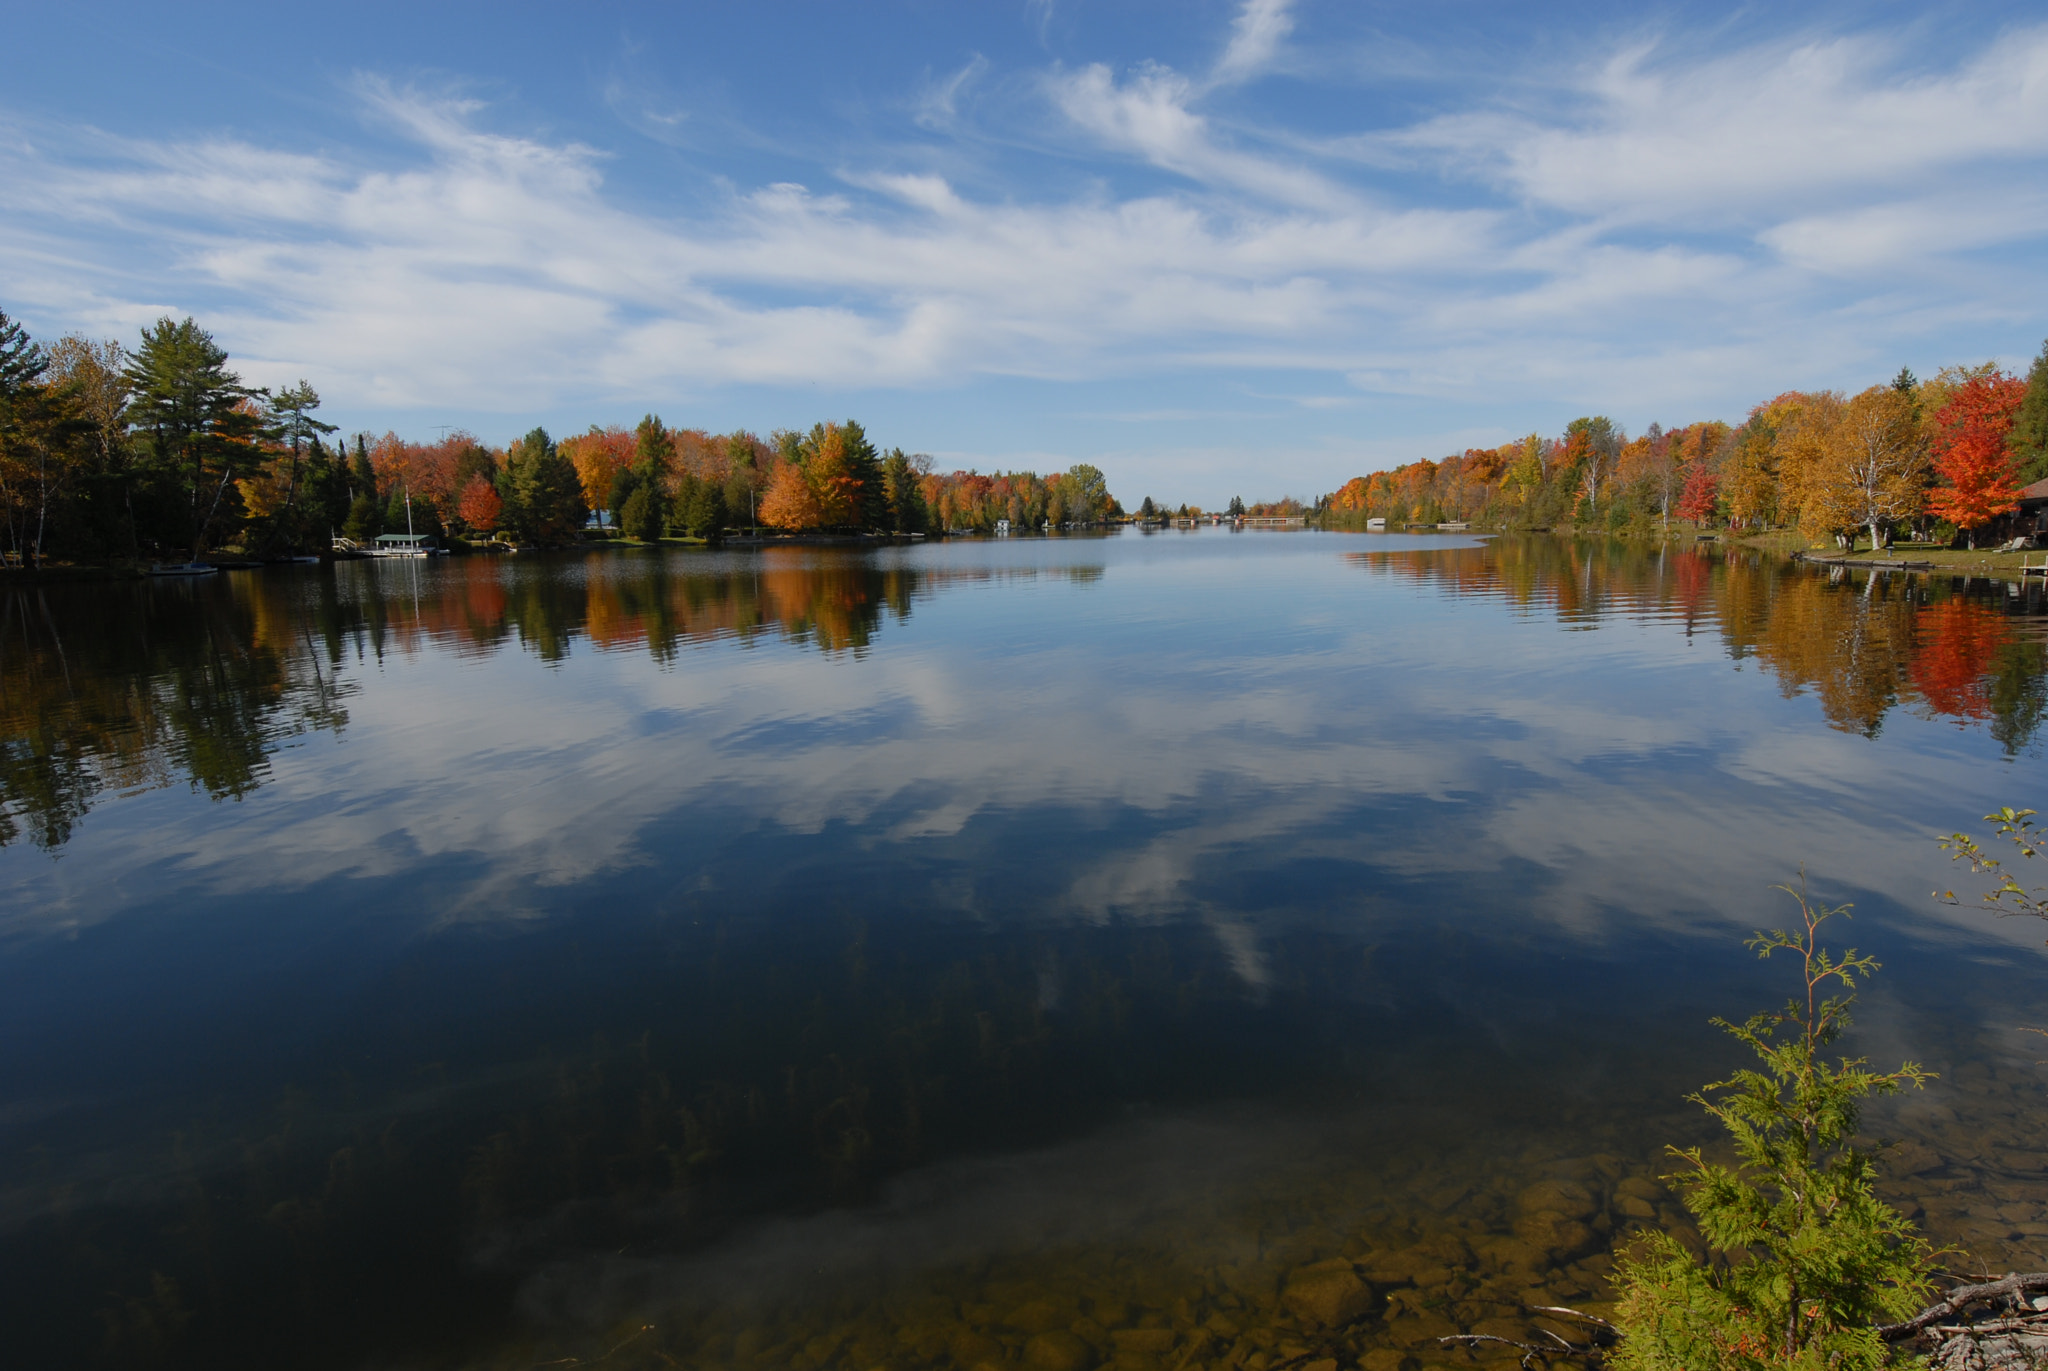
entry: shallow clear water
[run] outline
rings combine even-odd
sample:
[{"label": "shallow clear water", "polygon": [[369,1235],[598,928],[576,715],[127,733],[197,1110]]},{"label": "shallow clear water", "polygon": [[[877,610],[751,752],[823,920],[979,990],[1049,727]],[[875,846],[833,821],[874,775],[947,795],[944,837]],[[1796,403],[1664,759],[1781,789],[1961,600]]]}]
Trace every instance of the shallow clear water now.
[{"label": "shallow clear water", "polygon": [[[1678,1214],[1654,1181],[1664,1144],[1705,1137],[1683,1094],[1736,1062],[1707,1020],[1778,1002],[1789,972],[1743,952],[1743,933],[1788,918],[1785,880],[1858,907],[1841,934],[1887,962],[1865,999],[1855,1050],[1927,1060],[1943,1081],[1872,1121],[1907,1144],[1894,1193],[1980,1264],[2048,1263],[2041,1135],[2043,929],[1940,906],[1926,892],[1960,884],[1932,837],[2038,795],[2048,616],[2038,589],[1821,573],[1767,558],[1540,540],[1202,533],[959,543],[883,551],[672,552],[279,569],[187,582],[1,592],[0,1101],[0,1316],[23,1364],[526,1366],[572,1356],[615,1366],[1179,1367],[1453,1363],[1434,1336],[1514,1320],[1525,1299],[1598,1301],[1613,1236]],[[1325,1321],[1301,1267],[1346,1257],[1372,1292],[1362,1318]]]}]

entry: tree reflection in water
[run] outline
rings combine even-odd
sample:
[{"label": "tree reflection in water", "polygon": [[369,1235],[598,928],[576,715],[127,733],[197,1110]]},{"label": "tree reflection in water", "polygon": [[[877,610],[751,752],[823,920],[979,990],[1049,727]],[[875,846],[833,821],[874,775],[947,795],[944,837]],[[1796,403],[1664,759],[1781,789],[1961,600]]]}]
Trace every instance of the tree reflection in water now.
[{"label": "tree reflection in water", "polygon": [[1624,543],[1505,537],[1479,548],[1352,554],[1367,569],[1450,587],[1458,595],[1502,598],[1525,612],[1547,607],[1569,629],[1592,629],[1611,619],[1677,622],[1688,635],[1715,633],[1733,661],[1755,660],[1772,673],[1787,696],[1814,695],[1829,726],[1875,738],[1890,711],[1904,703],[1922,715],[1986,726],[2010,756],[2033,747],[2048,698],[2048,630],[2039,586],[2008,591],[2003,582],[1823,569],[1741,550],[1659,549]]},{"label": "tree reflection in water", "polygon": [[[130,1096],[95,1080],[56,1104],[25,1094],[0,1206],[0,1261],[15,1275],[0,1302],[24,1364],[56,1364],[99,1334],[110,1365],[312,1365],[593,1363],[655,1310],[662,1327],[611,1365],[971,1365],[991,1348],[1019,1363],[1027,1311],[1183,1322],[1179,1338],[1293,1337],[1273,1303],[1282,1272],[1360,1243],[1410,1254],[1415,1299],[1357,1335],[1390,1367],[1446,1331],[1599,1289],[1599,1244],[1541,1252],[1513,1233],[1525,1188],[1567,1183],[1602,1234],[1652,1213],[1675,1088],[1714,1068],[1683,1056],[1706,1010],[1669,1017],[1673,981],[1698,993],[1713,970],[1688,947],[1684,977],[1615,978],[1627,955],[1579,960],[1516,924],[1485,937],[1408,914],[1443,902],[1433,883],[1376,867],[1368,919],[1318,923],[1354,869],[1215,877],[1203,900],[1269,920],[1255,996],[1225,942],[1198,919],[994,919],[969,886],[956,904],[930,897],[958,869],[845,833],[831,882],[815,882],[798,854],[815,832],[734,838],[727,884],[656,899],[624,879],[518,934],[479,923],[363,955],[329,946],[390,936],[345,879],[293,916],[319,928],[300,981],[255,958],[243,1016],[209,1004],[165,1066],[116,1026],[101,1057],[147,1056]],[[1099,577],[1100,567],[920,566],[917,559],[780,551],[373,565],[213,578],[205,584],[62,587],[0,599],[0,682],[10,833],[55,850],[101,797],[180,782],[218,798],[249,795],[292,736],[370,726],[374,664],[394,657],[503,656],[508,672],[596,650],[679,664],[692,647],[757,640],[858,657],[941,592],[1000,579]],[[1506,538],[1480,548],[1356,555],[1367,571],[1421,582],[1431,613],[1450,595],[1493,598],[1581,633],[1633,620],[1757,663],[1841,730],[1871,736],[1899,706],[1989,732],[2011,753],[2033,746],[2044,707],[2039,595],[1942,581],[1838,576],[1755,555]],[[880,1312],[856,1278],[780,1313],[735,1309],[726,1285],[663,1287],[730,1236],[779,1231],[761,1220],[865,1205],[917,1168],[1111,1134],[1216,1102],[1248,1101],[1246,1183],[1167,1178],[1137,1200],[1160,1211],[1113,1244],[1073,1216],[1103,1202],[1090,1192],[1053,1216],[1084,1236],[1002,1266],[1000,1232],[961,1247],[985,1266],[927,1283],[922,1267],[950,1256],[908,1223],[903,1283],[952,1311]],[[1027,887],[1092,817],[1047,827],[1045,810],[1014,816],[957,860]],[[2006,1115],[1959,1110],[1924,1146],[1976,1167],[1980,1149],[2036,1149],[2007,1078],[1984,1077]],[[1288,1157],[1300,1133],[1264,1124],[1297,1101],[1381,1111],[1389,1136]],[[71,968],[87,1020],[115,1017],[103,974],[125,944],[88,930],[81,956],[23,966]],[[237,956],[232,914],[181,923],[191,961]],[[125,945],[152,973],[170,944],[138,918]],[[1989,1203],[1939,1216],[1945,1236],[1999,1220]],[[785,1289],[807,1291],[815,1252],[792,1241]],[[1969,1024],[1929,1060],[1983,1056]],[[1143,834],[1109,833],[1103,851],[1138,851]],[[1011,1208],[1036,1212],[1041,1192],[1022,1184]],[[1555,1062],[1586,1064],[1560,1094]]]},{"label": "tree reflection in water", "polygon": [[351,663],[438,648],[467,654],[496,652],[511,640],[545,662],[560,661],[580,641],[605,650],[643,649],[665,663],[690,644],[767,634],[834,653],[865,654],[885,620],[908,618],[913,600],[957,583],[1036,575],[1031,569],[934,572],[878,565],[869,558],[773,550],[757,556],[675,559],[598,556],[581,561],[466,559],[421,573],[415,567],[346,565],[331,571],[218,576],[200,583],[73,585],[0,593],[0,846],[24,838],[54,852],[100,798],[185,782],[217,799],[240,798],[263,783],[275,748],[307,730],[343,731]]},{"label": "tree reflection in water", "polygon": [[[1050,574],[1086,576],[1099,568],[923,569],[862,556],[790,549],[710,558],[467,559],[432,569],[347,566],[315,575],[221,576],[203,584],[64,586],[0,594],[0,840],[60,849],[99,797],[185,782],[216,798],[240,798],[264,782],[271,752],[295,734],[346,727],[350,661],[439,649],[492,654],[513,641],[545,663],[562,660],[581,642],[605,651],[640,650],[667,664],[692,644],[769,635],[834,653],[866,654],[887,621],[908,619],[915,601],[967,583]],[[1689,634],[1716,633],[1732,659],[1761,662],[1791,695],[1813,693],[1830,726],[1874,737],[1897,705],[1989,729],[2010,756],[2032,748],[2048,704],[2048,645],[2038,624],[2039,590],[2012,596],[1995,583],[1821,571],[1761,554],[1505,537],[1482,548],[1351,554],[1362,566],[1531,609],[1548,608],[1567,629],[1593,629],[1611,617],[1676,621]]]}]

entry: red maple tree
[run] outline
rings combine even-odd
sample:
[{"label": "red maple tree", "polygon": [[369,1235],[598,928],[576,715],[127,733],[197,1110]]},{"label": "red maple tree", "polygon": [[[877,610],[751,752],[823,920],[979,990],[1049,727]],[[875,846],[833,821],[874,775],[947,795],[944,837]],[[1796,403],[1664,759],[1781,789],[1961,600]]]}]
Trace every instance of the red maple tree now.
[{"label": "red maple tree", "polygon": [[460,493],[457,508],[457,516],[471,531],[490,532],[495,530],[502,511],[502,499],[481,473],[472,475]]},{"label": "red maple tree", "polygon": [[1932,446],[1935,470],[1946,483],[1929,491],[1928,509],[1966,531],[1973,549],[1976,531],[1998,516],[2017,510],[2018,480],[2005,442],[2026,389],[2025,380],[1999,373],[1972,378],[1957,387],[1935,417],[1936,434]]},{"label": "red maple tree", "polygon": [[1718,497],[1718,480],[1703,462],[1695,465],[1686,480],[1676,508],[1680,517],[1704,524],[1710,520],[1716,510]]}]

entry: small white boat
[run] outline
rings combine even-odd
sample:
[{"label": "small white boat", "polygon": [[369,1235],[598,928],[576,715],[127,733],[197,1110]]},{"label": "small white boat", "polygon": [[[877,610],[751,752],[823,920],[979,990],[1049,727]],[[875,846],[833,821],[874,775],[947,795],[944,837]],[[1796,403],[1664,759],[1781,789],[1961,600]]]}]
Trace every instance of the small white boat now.
[{"label": "small white boat", "polygon": [[220,569],[211,564],[196,561],[178,564],[152,564],[149,574],[157,576],[192,576],[214,574]]}]

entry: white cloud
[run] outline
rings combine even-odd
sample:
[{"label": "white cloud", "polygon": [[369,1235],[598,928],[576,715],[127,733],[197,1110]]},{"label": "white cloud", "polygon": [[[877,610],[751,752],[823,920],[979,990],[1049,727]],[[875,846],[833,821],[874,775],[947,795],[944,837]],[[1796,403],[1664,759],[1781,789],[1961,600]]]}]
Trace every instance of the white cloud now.
[{"label": "white cloud", "polygon": [[1828,206],[1845,194],[1891,194],[1989,162],[2033,161],[2048,155],[2048,26],[2002,35],[1950,71],[1904,74],[1896,44],[1858,35],[1747,48],[1696,61],[1681,60],[1647,43],[1620,50],[1555,91],[1564,113],[1485,109],[1450,114],[1370,142],[1440,157],[1495,178],[1531,202],[1606,219],[1695,226],[1766,221],[1792,207]]},{"label": "white cloud", "polygon": [[1247,80],[1264,72],[1272,64],[1281,44],[1292,31],[1294,24],[1290,0],[1246,0],[1232,26],[1232,36],[1212,75],[1212,80],[1219,84]]},{"label": "white cloud", "polygon": [[929,84],[917,98],[914,118],[919,125],[929,129],[939,130],[950,128],[957,116],[957,104],[963,92],[988,71],[990,65],[987,59],[977,52],[971,60],[945,79]]},{"label": "white cloud", "polygon": [[[2013,319],[2032,276],[2009,252],[2042,233],[2039,161],[2048,145],[2048,27],[2011,32],[1940,69],[1902,75],[1892,48],[1855,35],[1682,55],[1676,42],[1615,50],[1512,105],[1480,92],[1449,114],[1340,143],[1219,119],[1205,101],[1279,64],[1295,18],[1284,4],[1244,5],[1213,71],[1198,81],[1159,65],[1061,67],[1003,89],[1034,92],[1060,121],[1056,151],[1095,175],[1078,189],[1033,192],[979,142],[948,134],[961,94],[994,69],[979,55],[911,101],[905,122],[951,141],[943,155],[837,153],[830,181],[713,185],[683,212],[643,207],[608,183],[624,157],[584,144],[492,129],[493,109],[363,78],[352,89],[364,117],[397,137],[373,149],[313,151],[225,138],[149,139],[46,126],[0,139],[11,214],[0,225],[0,294],[32,323],[124,332],[164,311],[200,314],[258,383],[314,376],[336,410],[514,412],[685,399],[727,385],[923,388],[992,375],[1068,380],[1195,371],[1245,381],[1276,369],[1352,378],[1361,391],[1453,402],[1527,400],[1730,412],[1787,384],[1843,384],[1927,333]],[[1391,162],[1466,186],[1432,190],[1384,170]],[[1121,188],[1134,162],[1179,180]],[[1185,410],[1179,398],[1147,397],[1129,411]],[[1447,412],[1430,429],[1467,426]]]},{"label": "white cloud", "polygon": [[1354,197],[1322,176],[1308,170],[1222,147],[1215,141],[1207,118],[1189,108],[1199,93],[1191,81],[1170,69],[1149,63],[1139,68],[1121,85],[1107,66],[1093,63],[1075,73],[1055,73],[1047,87],[1064,115],[1111,147],[1138,154],[1155,165],[1200,182],[1254,195],[1285,205],[1331,208],[1346,206]]}]

